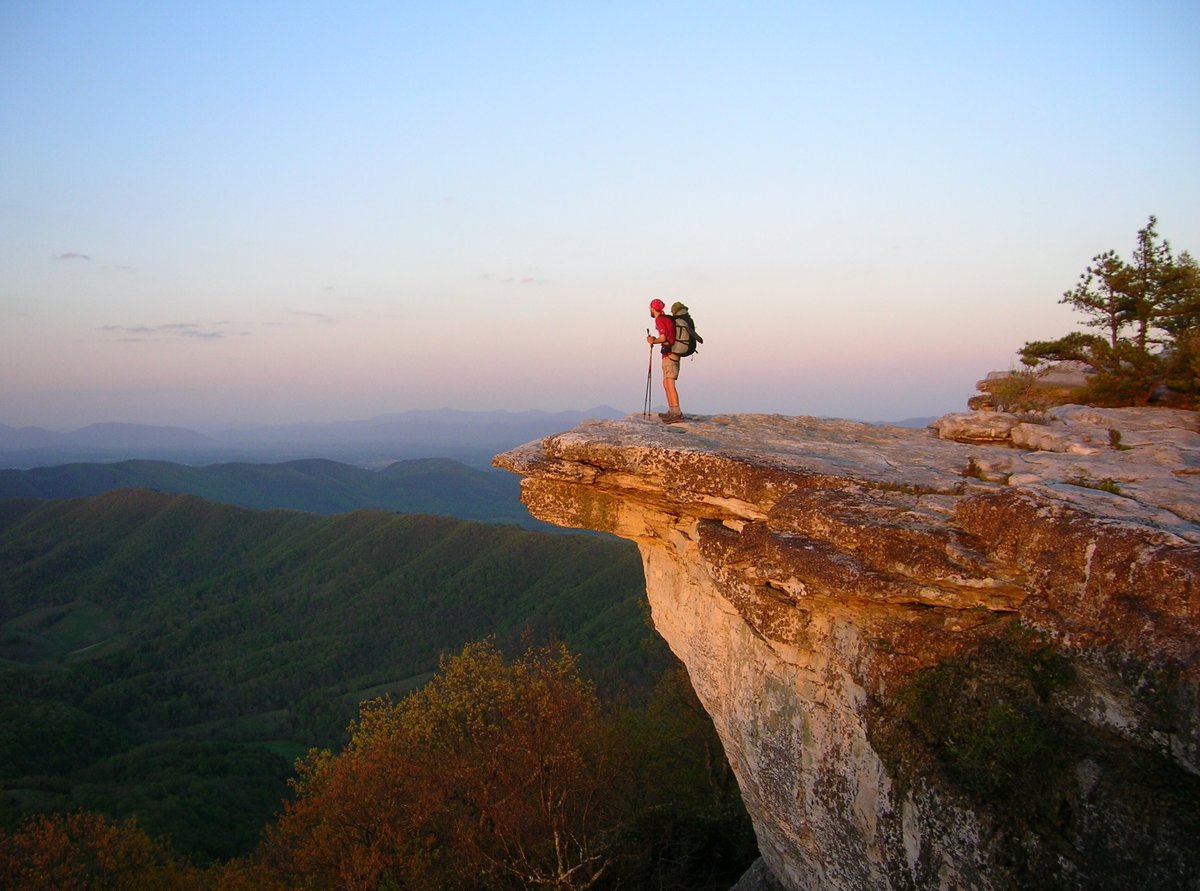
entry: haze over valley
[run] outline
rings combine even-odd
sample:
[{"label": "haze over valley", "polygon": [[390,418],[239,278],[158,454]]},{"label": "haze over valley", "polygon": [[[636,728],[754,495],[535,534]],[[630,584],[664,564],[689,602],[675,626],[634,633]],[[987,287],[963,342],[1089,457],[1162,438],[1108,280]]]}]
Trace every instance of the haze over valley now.
[{"label": "haze over valley", "polygon": [[400,412],[359,421],[279,425],[228,425],[201,431],[185,428],[123,423],[101,423],[66,432],[33,427],[13,428],[0,423],[0,467],[26,468],[68,462],[149,458],[199,464],[236,460],[259,462],[322,457],[370,467],[381,467],[398,460],[433,457],[454,459],[478,468],[490,467],[492,455],[522,443],[573,427],[582,420],[622,417],[616,409],[602,405],[586,411],[467,412],[449,409]]}]

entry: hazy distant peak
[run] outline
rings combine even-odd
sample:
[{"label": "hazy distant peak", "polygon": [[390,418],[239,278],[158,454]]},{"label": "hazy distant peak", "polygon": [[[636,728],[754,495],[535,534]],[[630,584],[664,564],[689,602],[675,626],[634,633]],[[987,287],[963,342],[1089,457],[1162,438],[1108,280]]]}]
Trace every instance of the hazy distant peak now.
[{"label": "hazy distant peak", "polygon": [[7,465],[29,467],[80,461],[156,458],[206,464],[224,460],[250,459],[254,461],[304,458],[345,460],[377,467],[405,458],[444,457],[465,460],[477,466],[489,466],[492,455],[528,441],[573,428],[585,420],[617,420],[625,414],[605,405],[585,410],[472,411],[452,408],[424,409],[385,414],[362,420],[277,424],[243,424],[212,428],[206,433],[181,427],[114,422],[98,423],[67,433],[30,427],[18,430],[0,424],[0,453],[8,454]]}]

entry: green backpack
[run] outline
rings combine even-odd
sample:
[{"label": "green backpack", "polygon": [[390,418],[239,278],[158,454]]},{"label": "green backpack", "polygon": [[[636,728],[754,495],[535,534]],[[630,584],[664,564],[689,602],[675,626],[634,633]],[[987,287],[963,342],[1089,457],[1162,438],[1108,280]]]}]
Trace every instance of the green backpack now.
[{"label": "green backpack", "polygon": [[698,344],[703,344],[703,338],[696,332],[694,323],[688,311],[672,316],[674,323],[674,341],[671,347],[671,353],[681,357],[689,356],[696,353]]}]

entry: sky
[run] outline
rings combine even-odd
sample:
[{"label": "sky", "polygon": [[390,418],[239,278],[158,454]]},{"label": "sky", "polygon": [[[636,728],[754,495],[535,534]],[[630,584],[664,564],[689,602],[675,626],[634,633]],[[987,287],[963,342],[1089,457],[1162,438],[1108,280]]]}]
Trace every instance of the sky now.
[{"label": "sky", "polygon": [[699,2],[319,3],[0,0],[0,424],[69,430],[102,420],[187,426],[349,420],[418,408],[582,410],[599,405],[640,412],[649,370],[661,405],[660,375],[645,340],[651,298],[687,303],[706,344],[683,367],[678,387],[684,412],[765,412],[888,421],[962,410],[985,373],[1014,367],[1023,342],[1068,334],[1082,320],[1058,301],[1096,254],[1113,248],[1126,258],[1151,213],[1175,250],[1200,250],[1200,3],[1186,2]]}]

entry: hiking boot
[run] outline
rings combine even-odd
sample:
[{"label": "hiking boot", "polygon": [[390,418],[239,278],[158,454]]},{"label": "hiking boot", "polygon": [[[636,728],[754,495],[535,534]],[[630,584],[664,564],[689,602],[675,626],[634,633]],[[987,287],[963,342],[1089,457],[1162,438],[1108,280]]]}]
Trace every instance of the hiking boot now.
[{"label": "hiking boot", "polygon": [[666,424],[677,423],[683,421],[684,417],[682,413],[678,411],[667,411],[669,412],[659,414],[660,419]]}]

